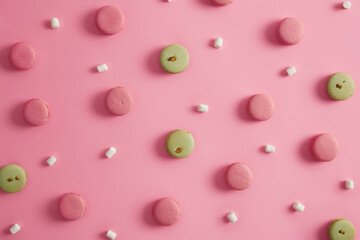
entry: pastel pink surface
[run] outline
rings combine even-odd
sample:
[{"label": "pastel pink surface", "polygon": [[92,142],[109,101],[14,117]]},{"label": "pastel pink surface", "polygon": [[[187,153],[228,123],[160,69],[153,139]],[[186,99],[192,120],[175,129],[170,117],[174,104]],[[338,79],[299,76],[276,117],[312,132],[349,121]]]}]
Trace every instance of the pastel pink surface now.
[{"label": "pastel pink surface", "polygon": [[32,99],[28,101],[25,105],[24,110],[24,117],[28,123],[32,124],[30,125],[38,126],[42,125],[47,122],[50,117],[51,111],[49,106],[48,103],[41,99],[35,98],[37,99]]},{"label": "pastel pink surface", "polygon": [[69,220],[70,221],[79,219],[85,214],[86,210],[86,204],[83,198],[78,194],[72,193],[68,193],[61,198],[59,205],[59,210],[61,215],[65,220]]},{"label": "pastel pink surface", "polygon": [[126,114],[131,110],[133,103],[133,99],[129,91],[126,89],[122,87],[116,87],[108,91],[108,93],[106,99],[106,105],[110,112],[111,112],[115,115],[117,115],[121,116]]},{"label": "pastel pink surface", "polygon": [[35,48],[30,44],[25,42],[21,42],[13,45],[10,52],[10,56],[9,56],[12,63],[15,67],[21,70],[25,70],[29,69],[35,65],[37,57],[37,53]]},{"label": "pastel pink surface", "polygon": [[166,198],[159,200],[155,205],[153,210],[153,214],[156,220],[162,225],[168,226],[172,225],[176,223],[180,220],[181,216],[181,210],[179,204],[174,200],[170,198]]},{"label": "pastel pink surface", "polygon": [[98,10],[96,16],[96,20],[98,28],[104,33],[110,35],[118,33],[123,27],[125,19],[123,14],[117,7],[113,6],[106,6]]},{"label": "pastel pink surface", "polygon": [[313,139],[311,145],[311,151],[313,155],[317,160],[324,161],[330,161],[334,159],[335,159],[338,154],[339,150],[339,144],[336,138],[333,136],[329,134],[321,134]]},{"label": "pastel pink surface", "polygon": [[292,45],[296,44],[301,41],[304,35],[304,27],[302,23],[299,19],[292,17],[286,17],[280,22],[279,29],[279,36],[281,41],[286,44]]},{"label": "pastel pink surface", "polygon": [[233,189],[238,190],[243,190],[249,187],[251,184],[253,177],[252,171],[251,170],[246,164],[242,163],[235,163],[231,165],[227,171],[227,181],[228,183]]},{"label": "pastel pink surface", "polygon": [[257,94],[253,96],[252,96],[248,104],[248,109],[250,114],[255,120],[264,121],[270,119],[274,113],[275,107],[273,100],[268,96],[264,94]]},{"label": "pastel pink surface", "polygon": [[226,5],[230,4],[233,0],[213,0],[214,2],[220,5]]}]

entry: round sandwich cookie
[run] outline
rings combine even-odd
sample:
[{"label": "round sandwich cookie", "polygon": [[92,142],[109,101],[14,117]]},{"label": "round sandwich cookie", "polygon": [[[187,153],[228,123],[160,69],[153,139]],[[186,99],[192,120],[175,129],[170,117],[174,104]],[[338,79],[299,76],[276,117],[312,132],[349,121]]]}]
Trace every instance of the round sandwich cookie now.
[{"label": "round sandwich cookie", "polygon": [[337,140],[333,135],[329,134],[321,134],[315,137],[314,137],[311,143],[310,148],[312,154],[314,158],[321,161],[325,161],[325,162],[333,160],[338,155],[339,149],[339,144]]},{"label": "round sandwich cookie", "polygon": [[330,223],[328,230],[328,236],[330,240],[353,240],[355,237],[355,229],[353,225],[349,220],[343,219],[336,219]]},{"label": "round sandwich cookie", "polygon": [[10,193],[15,193],[23,189],[26,184],[27,180],[27,175],[24,169],[17,165],[12,164],[4,166],[0,170],[0,188],[4,191]]},{"label": "round sandwich cookie", "polygon": [[218,4],[223,6],[228,5],[234,0],[212,0],[217,4]]},{"label": "round sandwich cookie", "polygon": [[163,198],[156,203],[153,209],[153,215],[155,218],[161,225],[168,226],[172,225],[179,221],[181,217],[181,210],[179,204],[174,200],[170,198]]},{"label": "round sandwich cookie", "polygon": [[185,70],[189,63],[189,55],[187,50],[182,46],[178,44],[171,44],[173,45],[169,45],[162,50],[160,57],[160,63],[163,69],[168,72],[174,74],[179,73]]},{"label": "round sandwich cookie", "polygon": [[106,97],[106,105],[110,112],[118,116],[122,116],[128,113],[131,109],[133,105],[133,100],[132,96],[128,90],[126,88],[122,87],[116,87],[111,89],[110,89]]},{"label": "round sandwich cookie", "polygon": [[37,58],[37,52],[34,46],[33,47],[30,43],[24,42],[20,42],[13,45],[10,51],[10,55],[9,57],[12,63],[17,69],[22,70],[27,70],[34,66],[36,62]]},{"label": "round sandwich cookie", "polygon": [[47,122],[50,117],[50,115],[51,111],[49,106],[48,103],[41,99],[37,98],[29,100],[25,105],[24,110],[24,117],[27,122],[34,126],[38,126],[42,125]]},{"label": "round sandwich cookie", "polygon": [[231,188],[235,189],[236,190],[243,190],[249,187],[251,184],[253,177],[252,171],[251,170],[248,166],[243,163],[238,162],[233,164],[229,167],[229,168],[227,172],[227,181]]},{"label": "round sandwich cookie", "polygon": [[172,156],[176,158],[184,158],[188,156],[192,153],[195,144],[193,136],[189,132],[185,130],[178,129],[173,131],[167,136],[166,143],[166,149],[168,153]]},{"label": "round sandwich cookie", "polygon": [[85,214],[86,210],[86,204],[83,198],[83,197],[78,194],[74,193],[70,193],[66,194],[60,199],[59,208],[60,213],[63,218],[70,221],[79,219],[80,218]]},{"label": "round sandwich cookie", "polygon": [[340,72],[334,74],[328,79],[327,86],[327,90],[330,97],[334,100],[342,101],[347,99],[353,96],[354,91],[355,87],[354,81],[351,76],[345,73]]},{"label": "round sandwich cookie", "polygon": [[270,119],[274,113],[275,107],[273,100],[268,96],[264,94],[256,94],[250,98],[248,105],[248,110],[253,119],[260,121],[264,121]]},{"label": "round sandwich cookie", "polygon": [[96,21],[98,29],[102,32],[109,35],[112,35],[120,32],[123,27],[125,20],[125,18],[123,14],[117,7],[113,6],[105,6],[98,10],[98,11],[96,15]]},{"label": "round sandwich cookie", "polygon": [[298,44],[296,43],[300,42],[304,35],[304,28],[302,23],[299,19],[292,17],[286,17],[280,22],[278,30],[278,35],[280,39],[284,44],[291,45]]}]

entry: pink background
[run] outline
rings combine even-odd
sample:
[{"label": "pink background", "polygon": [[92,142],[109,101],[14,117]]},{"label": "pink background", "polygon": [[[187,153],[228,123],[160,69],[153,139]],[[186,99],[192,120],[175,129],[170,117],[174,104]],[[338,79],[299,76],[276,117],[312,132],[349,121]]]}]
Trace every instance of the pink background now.
[{"label": "pink background", "polygon": [[[328,98],[325,88],[328,76],[339,71],[348,72],[355,80],[355,84],[359,85],[360,34],[357,30],[360,19],[360,7],[355,0],[350,10],[341,9],[341,1],[335,0],[256,0],[248,1],[236,0],[228,7],[215,6],[208,0],[173,0],[172,4],[159,0],[114,1],[64,0],[14,0],[0,2],[0,96],[1,166],[12,163],[22,165],[28,171],[28,184],[21,192],[14,194],[0,193],[0,239],[54,240],[73,239],[105,239],[105,233],[109,228],[118,233],[118,239],[134,240],[185,239],[284,239],[301,240],[326,239],[326,229],[329,222],[337,217],[348,218],[360,230],[359,145],[355,134],[359,133],[360,111],[358,90],[348,101],[336,102]],[[94,24],[94,15],[97,9],[107,4],[117,5],[126,14],[126,22],[123,31],[116,36],[106,36],[99,33]],[[333,133],[340,141],[340,153],[333,162],[323,163],[313,161],[307,148],[310,137],[323,132]],[[182,74],[172,75],[163,72],[158,61],[161,49],[171,43],[179,43],[188,49],[191,63]],[[194,152],[187,159],[173,159],[168,156],[164,147],[165,135],[177,128],[187,129],[193,134],[196,144]],[[304,22],[306,36],[297,46],[281,46],[274,36],[274,24],[286,16],[296,16]],[[175,198],[182,207],[183,217],[176,225],[169,227],[157,226],[151,215],[151,208],[154,201],[166,196]],[[59,197],[66,192],[77,192],[85,197],[89,209],[82,219],[72,222],[63,221],[58,215],[56,205]],[[134,98],[134,109],[124,117],[111,117],[104,105],[104,98],[108,89],[119,85],[128,88]],[[20,41],[28,41],[36,46],[39,56],[37,65],[28,71],[15,71],[8,61],[9,46]],[[269,94],[275,100],[276,108],[274,116],[266,122],[257,122],[250,120],[245,111],[246,100],[252,95],[261,92]],[[29,127],[22,118],[22,106],[29,98],[40,97],[49,103],[53,111],[49,123],[39,127]],[[254,178],[252,186],[244,191],[229,190],[224,179],[225,168],[235,161],[243,161],[253,170]],[[232,210],[237,213],[240,220],[235,224],[225,222],[226,213]],[[56,31],[49,28],[50,17],[59,17],[62,27]],[[305,213],[291,211],[293,201],[301,201],[306,207]],[[104,159],[104,153],[109,146],[115,146],[119,152],[111,159]],[[218,36],[224,37],[223,49],[212,48],[212,40]],[[195,111],[195,106],[200,103],[209,104],[210,112],[202,114]],[[284,68],[294,64],[298,72],[291,77],[284,76]],[[345,190],[342,182],[348,178],[355,180],[355,190]],[[7,230],[16,222],[23,227],[17,235],[10,235]],[[263,153],[264,144],[275,144],[277,152],[273,154]],[[59,160],[53,167],[47,166],[45,160],[52,154]],[[96,65],[108,63],[109,71],[97,74]]]}]

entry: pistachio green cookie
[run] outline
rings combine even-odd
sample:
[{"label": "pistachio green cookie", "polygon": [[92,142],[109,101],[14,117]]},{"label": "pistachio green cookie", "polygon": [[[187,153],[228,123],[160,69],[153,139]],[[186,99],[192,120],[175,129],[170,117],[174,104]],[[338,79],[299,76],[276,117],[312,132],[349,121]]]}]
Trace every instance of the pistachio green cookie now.
[{"label": "pistachio green cookie", "polygon": [[169,134],[166,140],[166,149],[169,154],[174,157],[179,158],[184,158],[188,156],[192,153],[193,150],[195,145],[193,136],[187,131],[185,130],[184,130],[179,129],[175,130]]},{"label": "pistachio green cookie", "polygon": [[329,79],[327,85],[327,90],[329,95],[332,99],[341,101],[349,98],[353,95],[355,87],[354,81],[353,81],[352,77],[345,73],[334,73]]},{"label": "pistachio green cookie", "polygon": [[176,44],[171,44],[173,45],[169,45],[162,50],[160,57],[160,63],[163,69],[168,72],[171,73],[176,74],[174,73],[179,73],[185,70],[188,65],[189,61],[189,55],[187,51],[183,46]]},{"label": "pistachio green cookie", "polygon": [[328,230],[328,236],[330,240],[353,240],[355,237],[355,229],[353,225],[349,220],[343,219],[336,219],[330,223]]},{"label": "pistachio green cookie", "polygon": [[10,164],[5,166],[0,169],[0,188],[4,191],[10,193],[14,193],[20,191],[26,184],[27,179],[27,175],[24,169],[21,167],[17,165]]}]

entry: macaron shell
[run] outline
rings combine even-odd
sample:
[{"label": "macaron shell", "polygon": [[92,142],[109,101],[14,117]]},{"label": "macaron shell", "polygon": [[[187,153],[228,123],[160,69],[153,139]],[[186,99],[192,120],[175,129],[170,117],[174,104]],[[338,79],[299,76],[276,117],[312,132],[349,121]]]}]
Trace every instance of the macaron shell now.
[{"label": "macaron shell", "polygon": [[301,41],[304,35],[304,28],[302,23],[299,19],[292,17],[286,17],[280,22],[278,32],[280,40],[285,44],[292,45],[296,44]]},{"label": "macaron shell", "polygon": [[[189,63],[189,55],[187,50],[182,46],[178,44],[171,44],[173,45],[169,45],[162,50],[160,57],[160,63],[163,69],[168,72],[173,74],[182,72],[186,69]],[[176,60],[172,61],[170,60],[174,57]]]},{"label": "macaron shell", "polygon": [[330,161],[334,159],[338,155],[339,149],[339,144],[336,138],[333,136],[329,134],[320,134],[314,138],[311,144],[311,151],[314,158],[321,161]]},{"label": "macaron shell", "polygon": [[37,58],[37,52],[35,48],[29,43],[24,42],[20,42],[13,45],[10,52],[10,56],[9,57],[12,63],[16,68],[21,70],[25,70],[29,69],[35,65]]},{"label": "macaron shell", "polygon": [[38,99],[32,99],[27,102],[24,108],[24,117],[28,123],[32,124],[30,125],[38,126],[42,125],[47,122],[50,117],[50,115],[51,111],[49,106],[48,103],[41,99],[36,98]]},{"label": "macaron shell", "polygon": [[166,146],[165,146],[168,153],[172,156],[176,158],[184,158],[190,155],[192,152],[194,148],[195,142],[193,137],[190,132],[180,129],[176,129],[178,130],[175,130],[169,134],[166,140]]},{"label": "macaron shell", "polygon": [[83,198],[78,194],[72,193],[68,193],[61,198],[59,205],[59,210],[62,217],[66,220],[76,220],[80,218],[85,214],[86,210],[86,204]]},{"label": "macaron shell", "polygon": [[235,163],[230,166],[227,172],[227,181],[230,186],[231,187],[236,190],[243,190],[249,187],[251,184],[253,176],[251,169],[246,165],[243,163],[237,162],[239,163]]},{"label": "macaron shell", "polygon": [[[15,193],[19,191],[25,187],[27,180],[27,175],[25,170],[21,167],[17,165],[12,164],[4,166],[0,170],[0,188],[4,191],[10,193]],[[9,178],[11,178],[11,181],[9,181]]]},{"label": "macaron shell", "polygon": [[100,9],[99,9],[96,15],[96,20],[97,26],[99,30],[106,34],[112,35],[120,32],[125,22],[125,18],[123,14],[117,7],[113,6],[106,6]]},{"label": "macaron shell", "polygon": [[351,76],[345,73],[336,73],[331,76],[328,81],[327,86],[327,90],[330,97],[335,100],[342,101],[347,99],[353,96],[355,85],[354,81]]},{"label": "macaron shell", "polygon": [[230,4],[233,0],[213,0],[214,2],[220,5],[226,5]]},{"label": "macaron shell", "polygon": [[328,236],[330,240],[353,240],[355,237],[356,232],[354,227],[352,223],[348,220],[344,219],[337,219],[330,223],[328,230]]},{"label": "macaron shell", "polygon": [[122,87],[116,87],[108,91],[108,93],[106,99],[106,105],[110,112],[114,114],[115,115],[122,116],[128,113],[132,108],[133,104],[133,100],[132,96],[128,90]]},{"label": "macaron shell", "polygon": [[168,226],[172,225],[179,221],[181,217],[181,210],[179,204],[174,200],[170,198],[166,198],[159,200],[155,205],[153,210],[153,214],[155,218],[161,225]]},{"label": "macaron shell", "polygon": [[268,96],[264,94],[256,94],[250,98],[248,105],[248,109],[251,116],[256,120],[263,121],[267,120],[271,118],[275,110],[275,106],[273,100]]}]

